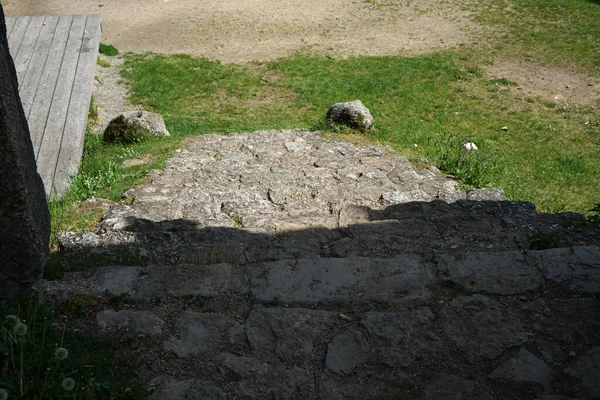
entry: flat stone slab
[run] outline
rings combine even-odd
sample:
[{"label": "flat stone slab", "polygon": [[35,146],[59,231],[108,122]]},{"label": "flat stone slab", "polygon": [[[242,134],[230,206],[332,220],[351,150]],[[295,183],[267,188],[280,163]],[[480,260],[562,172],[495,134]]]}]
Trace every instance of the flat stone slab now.
[{"label": "flat stone slab", "polygon": [[542,273],[534,266],[529,265],[521,252],[517,251],[497,253],[467,253],[455,256],[440,256],[436,257],[438,268],[438,275],[441,279],[451,281],[460,285],[471,292],[507,295],[513,295],[535,290],[543,283]]},{"label": "flat stone slab", "polygon": [[558,283],[564,283],[568,284],[570,289],[576,292],[585,293],[592,293],[596,294],[600,293],[600,247],[592,246],[583,247],[578,245],[577,247],[552,249],[544,251],[531,251],[527,252],[527,258],[531,264],[543,271],[546,279]]},{"label": "flat stone slab", "polygon": [[118,331],[128,334],[143,333],[153,335],[161,335],[164,321],[149,311],[136,311],[124,310],[120,311],[108,310],[104,310],[97,314],[96,319],[99,327],[105,332]]},{"label": "flat stone slab", "polygon": [[549,390],[552,379],[552,370],[538,358],[524,349],[520,349],[518,356],[509,360],[501,365],[491,373],[488,377],[494,380],[521,383],[531,383],[540,385]]},{"label": "flat stone slab", "polygon": [[465,297],[457,297],[441,309],[441,317],[445,334],[458,348],[465,352],[465,356],[472,362],[477,362],[483,360],[492,360],[498,357],[508,348],[522,345],[528,342],[528,337],[517,315],[516,315],[496,301],[492,299],[479,294]]},{"label": "flat stone slab", "polygon": [[406,302],[425,299],[430,295],[427,286],[433,279],[433,265],[419,262],[407,257],[400,257],[391,259],[361,258],[304,260],[285,260],[261,265],[251,269],[251,293],[260,301],[311,304],[321,302],[365,303],[370,302]]}]

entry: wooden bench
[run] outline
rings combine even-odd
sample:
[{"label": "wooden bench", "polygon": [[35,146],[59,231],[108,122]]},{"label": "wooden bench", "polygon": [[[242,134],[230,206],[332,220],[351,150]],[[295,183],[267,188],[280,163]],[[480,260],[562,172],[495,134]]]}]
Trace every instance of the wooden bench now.
[{"label": "wooden bench", "polygon": [[6,23],[10,53],[14,61],[19,83],[19,90],[22,104],[28,122],[38,170],[48,195],[55,194],[60,196],[68,189],[71,179],[77,172],[81,160],[96,67],[101,28],[101,15],[71,15],[69,16],[32,16],[6,17]]}]

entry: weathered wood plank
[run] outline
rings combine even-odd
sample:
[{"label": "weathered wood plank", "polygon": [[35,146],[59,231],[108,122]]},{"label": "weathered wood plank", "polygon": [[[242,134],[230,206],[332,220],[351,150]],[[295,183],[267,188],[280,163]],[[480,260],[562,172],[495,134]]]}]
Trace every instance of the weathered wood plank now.
[{"label": "weathered wood plank", "polygon": [[30,64],[30,62],[33,57],[33,53],[40,35],[42,25],[44,21],[44,17],[31,17],[30,22],[16,54],[13,59],[17,75],[20,89]]},{"label": "weathered wood plank", "polygon": [[37,159],[38,165],[38,171],[48,192],[52,190],[53,180],[57,162],[59,151],[63,141],[63,135],[69,103],[73,89],[78,58],[87,17],[84,15],[77,15],[72,17],[72,22],[62,60],[62,62],[49,113]]},{"label": "weathered wood plank", "polygon": [[17,19],[17,20],[11,32],[10,38],[8,36],[9,50],[12,58],[14,59],[19,49],[22,40],[27,30],[31,17],[21,17]]},{"label": "weathered wood plank", "polygon": [[51,46],[58,23],[60,17],[54,16],[46,16],[37,43],[33,52],[27,72],[22,80],[21,78],[19,90],[25,115],[29,118],[33,103],[40,84],[41,78],[45,67],[48,61],[48,57],[50,53]]},{"label": "weathered wood plank", "polygon": [[16,18],[14,17],[5,17],[6,29],[7,34],[7,38],[9,37],[12,30],[16,21]]},{"label": "weathered wood plank", "polygon": [[97,60],[97,54],[100,37],[101,15],[88,15],[84,34],[79,53],[79,59],[70,103],[56,169],[53,181],[56,194],[61,195],[69,187],[71,178],[77,173],[82,155],[89,108],[93,89],[93,83]]},{"label": "weathered wood plank", "polygon": [[58,78],[68,37],[68,34],[71,28],[72,16],[60,16],[50,48],[47,61],[41,76],[32,104],[31,111],[27,117],[30,129],[31,138],[34,148],[34,152],[36,156],[36,160],[38,159],[46,124]]}]

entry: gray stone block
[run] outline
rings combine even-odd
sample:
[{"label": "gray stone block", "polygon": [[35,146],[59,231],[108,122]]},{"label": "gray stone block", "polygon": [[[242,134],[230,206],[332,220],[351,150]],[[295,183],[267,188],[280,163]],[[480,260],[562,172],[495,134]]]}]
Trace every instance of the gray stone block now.
[{"label": "gray stone block", "polygon": [[424,264],[407,257],[398,257],[389,259],[377,258],[361,258],[302,260],[287,260],[264,264],[251,269],[251,292],[257,299],[268,302],[305,303],[332,302],[363,303],[372,302],[392,302],[399,303],[426,299],[430,295],[427,286],[433,278],[432,264]]},{"label": "gray stone block", "polygon": [[456,298],[442,308],[440,313],[444,331],[449,339],[453,342],[465,353],[465,357],[472,363],[482,360],[494,360],[508,348],[521,345],[528,341],[528,337],[521,324],[519,318],[493,299],[477,294],[470,296]]},{"label": "gray stone block", "polygon": [[438,275],[441,280],[449,280],[462,286],[470,292],[482,292],[492,294],[511,295],[523,293],[537,289],[543,281],[541,272],[527,263],[524,255],[517,251],[496,253],[465,253],[454,257],[445,255],[437,256],[436,260],[438,265]]}]

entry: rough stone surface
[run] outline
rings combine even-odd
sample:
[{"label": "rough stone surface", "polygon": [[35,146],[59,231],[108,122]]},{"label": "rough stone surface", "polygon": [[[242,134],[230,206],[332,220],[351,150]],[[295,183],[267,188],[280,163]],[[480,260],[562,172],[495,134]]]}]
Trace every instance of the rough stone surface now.
[{"label": "rough stone surface", "polygon": [[171,136],[166,127],[163,118],[158,114],[146,111],[130,111],[123,113],[110,121],[104,132],[104,140],[108,142],[121,141],[125,143],[132,143],[140,140],[147,136]]},{"label": "rough stone surface", "polygon": [[351,375],[358,366],[367,362],[371,357],[371,352],[362,334],[358,331],[353,331],[345,332],[337,336],[329,343],[325,363],[325,367],[336,374]]},{"label": "rough stone surface", "polygon": [[580,379],[582,391],[582,395],[593,398],[600,397],[600,347],[595,347],[588,352],[588,353],[581,357],[564,370],[564,373],[570,376]]},{"label": "rough stone surface", "polygon": [[151,384],[154,390],[149,399],[161,400],[164,399],[191,399],[214,400],[227,400],[227,394],[220,388],[209,382],[196,379],[190,379],[179,381],[173,379],[169,379],[165,377],[158,377]]},{"label": "rough stone surface", "polygon": [[505,381],[519,383],[532,383],[542,385],[545,389],[549,389],[552,378],[552,370],[538,358],[524,349],[520,349],[518,356],[507,361],[506,363],[502,364],[489,375],[490,379],[501,381]]},{"label": "rough stone surface", "polygon": [[330,107],[326,115],[326,120],[330,123],[345,125],[359,130],[365,132],[373,126],[373,118],[368,110],[360,100],[355,100],[348,102],[336,103]]},{"label": "rough stone surface", "polygon": [[157,335],[161,335],[164,322],[150,311],[133,311],[125,310],[121,311],[107,310],[99,312],[96,318],[99,327],[104,331],[120,331],[126,333],[141,333]]},{"label": "rough stone surface", "polygon": [[251,349],[260,354],[273,353],[283,362],[287,362],[297,366],[305,366],[312,357],[317,342],[330,335],[336,319],[336,314],[331,312],[317,310],[297,309],[264,308],[262,309],[252,310],[246,321],[246,334]]},{"label": "rough stone surface", "polygon": [[224,354],[221,358],[220,368],[224,376],[231,376],[237,380],[237,385],[234,386],[234,393],[237,398],[248,398],[253,399],[276,398],[286,399],[299,398],[306,398],[303,394],[309,391],[308,387],[312,381],[308,371],[298,368],[288,368],[278,365],[267,364],[253,358],[236,356],[232,354]]},{"label": "rough stone surface", "polygon": [[463,379],[452,374],[442,373],[435,377],[433,381],[428,384],[425,388],[421,400],[484,400],[491,399],[492,397],[477,390],[474,381]]},{"label": "rough stone surface", "polygon": [[528,340],[528,336],[524,330],[518,317],[496,301],[492,299],[479,294],[466,297],[457,297],[442,308],[441,315],[445,334],[463,351],[468,359],[472,362],[495,359],[503,353],[508,348],[525,344]]},{"label": "rough stone surface", "polygon": [[192,356],[201,357],[217,352],[223,344],[227,343],[232,344],[239,342],[237,323],[229,317],[220,314],[208,313],[184,312],[176,317],[175,322],[175,334],[164,342],[164,350],[173,352],[179,357],[188,357]]},{"label": "rough stone surface", "polygon": [[523,293],[537,289],[541,285],[543,280],[541,272],[527,264],[525,256],[518,251],[493,254],[483,253],[467,253],[453,257],[441,256],[436,257],[439,272],[442,278],[458,284],[472,292],[481,292],[493,294],[512,295]]},{"label": "rough stone surface", "polygon": [[363,327],[367,330],[378,359],[390,368],[405,368],[410,366],[420,359],[436,359],[442,355],[442,339],[434,332],[435,324],[435,316],[430,309],[424,307],[405,312],[392,313],[370,312],[363,315],[360,322]]},{"label": "rough stone surface", "polygon": [[289,303],[295,302],[302,303],[335,302],[354,303],[377,302],[405,302],[417,299],[424,299],[428,297],[427,285],[433,278],[431,265],[417,262],[406,257],[389,259],[366,258],[298,260],[282,261],[267,264],[251,269],[251,292],[256,298],[266,302],[279,301]]},{"label": "rough stone surface", "polygon": [[0,263],[0,298],[9,299],[15,297],[19,290],[35,283],[40,279],[49,254],[50,218],[43,183],[38,173],[28,126],[19,97],[17,77],[13,61],[9,53],[3,9],[0,4],[0,177]]},{"label": "rough stone surface", "polygon": [[[162,171],[152,172],[151,183],[129,189],[125,194],[131,205],[116,205],[107,211],[97,232],[60,234],[66,275],[61,280],[44,282],[38,288],[49,302],[76,294],[89,294],[105,300],[96,317],[82,324],[94,334],[116,337],[133,330],[135,317],[142,319],[148,342],[138,376],[153,391],[152,398],[371,400],[424,399],[542,399],[542,394],[560,399],[592,398],[598,380],[597,349],[600,345],[600,301],[597,295],[600,231],[571,226],[580,218],[572,214],[537,214],[532,204],[509,201],[500,190],[462,190],[433,167],[418,170],[405,160],[374,146],[356,146],[301,130],[216,136],[208,135],[187,140]],[[559,236],[566,248],[528,251],[536,231]]]},{"label": "rough stone surface", "polygon": [[559,283],[567,283],[571,290],[579,292],[600,294],[600,247],[593,247],[580,247],[552,249],[544,252],[538,251],[532,251],[527,253],[528,260],[529,258],[532,264],[544,271],[546,279]]}]

